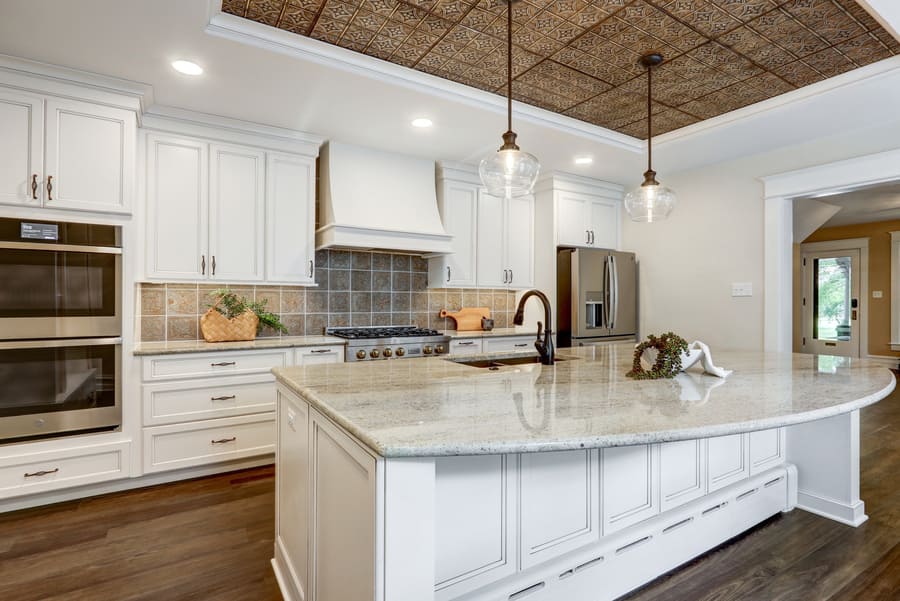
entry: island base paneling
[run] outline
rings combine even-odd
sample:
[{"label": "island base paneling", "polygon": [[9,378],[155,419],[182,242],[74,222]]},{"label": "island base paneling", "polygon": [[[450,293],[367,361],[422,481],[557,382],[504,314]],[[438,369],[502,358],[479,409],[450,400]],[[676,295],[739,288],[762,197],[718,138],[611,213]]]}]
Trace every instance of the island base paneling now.
[{"label": "island base paneling", "polygon": [[[380,457],[285,386],[279,385],[276,536],[274,566],[286,600],[331,601],[334,592],[359,601],[611,601],[780,512],[796,506],[796,468],[786,461],[783,429],[762,436],[738,435],[738,440],[715,439],[592,450],[469,456],[390,458]],[[713,487],[715,456],[721,447],[728,465],[757,466],[756,472]]]}]

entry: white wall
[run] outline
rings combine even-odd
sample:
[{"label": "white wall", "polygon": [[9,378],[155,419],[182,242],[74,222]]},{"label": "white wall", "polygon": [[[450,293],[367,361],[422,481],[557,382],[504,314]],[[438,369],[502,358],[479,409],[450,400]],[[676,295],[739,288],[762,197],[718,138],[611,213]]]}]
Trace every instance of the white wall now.
[{"label": "white wall", "polygon": [[[678,192],[678,206],[667,221],[650,224],[633,223],[627,219],[623,229],[623,248],[637,253],[640,261],[641,335],[673,331],[689,340],[700,339],[710,344],[713,349],[763,349],[763,310],[764,254],[763,187],[759,177],[900,147],[900,121],[893,121],[839,136],[825,137],[775,151],[679,173],[667,172],[663,159],[657,167],[659,181]],[[731,282],[752,282],[753,297],[731,298]],[[666,155],[678,154],[675,144],[665,149]]]}]

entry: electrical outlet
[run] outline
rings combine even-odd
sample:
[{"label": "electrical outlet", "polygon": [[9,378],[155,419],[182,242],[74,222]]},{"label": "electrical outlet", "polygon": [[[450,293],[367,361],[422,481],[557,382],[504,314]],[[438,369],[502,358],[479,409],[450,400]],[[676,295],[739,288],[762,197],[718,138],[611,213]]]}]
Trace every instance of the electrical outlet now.
[{"label": "electrical outlet", "polygon": [[875,290],[873,291],[872,292],[872,298],[879,299],[883,298],[883,291],[879,290]]},{"label": "electrical outlet", "polygon": [[748,282],[742,282],[740,283],[732,283],[732,288],[731,297],[748,297],[752,296],[752,283]]}]

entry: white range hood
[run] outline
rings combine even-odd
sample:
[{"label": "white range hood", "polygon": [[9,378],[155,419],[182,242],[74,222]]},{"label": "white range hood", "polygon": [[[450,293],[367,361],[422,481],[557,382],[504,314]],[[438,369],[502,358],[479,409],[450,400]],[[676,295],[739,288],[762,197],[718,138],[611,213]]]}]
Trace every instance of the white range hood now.
[{"label": "white range hood", "polygon": [[316,248],[357,248],[387,250],[426,254],[451,253],[451,237],[444,230],[437,206],[434,161],[427,160],[329,141],[320,154],[319,197],[319,226],[316,232]]}]

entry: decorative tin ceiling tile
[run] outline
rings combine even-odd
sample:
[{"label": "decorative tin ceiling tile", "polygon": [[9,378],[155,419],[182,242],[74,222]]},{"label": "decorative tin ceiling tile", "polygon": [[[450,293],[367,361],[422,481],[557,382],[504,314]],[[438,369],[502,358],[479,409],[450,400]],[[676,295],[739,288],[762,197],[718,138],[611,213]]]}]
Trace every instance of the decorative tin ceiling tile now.
[{"label": "decorative tin ceiling tile", "polygon": [[[900,53],[900,44],[853,0],[518,0],[513,6],[515,96],[524,102],[631,135],[645,137],[646,75],[638,60],[642,53],[660,51],[666,60],[654,74],[655,125],[661,133],[731,111]],[[481,89],[504,95],[506,84],[506,34],[507,0],[223,0],[223,11]]]}]

